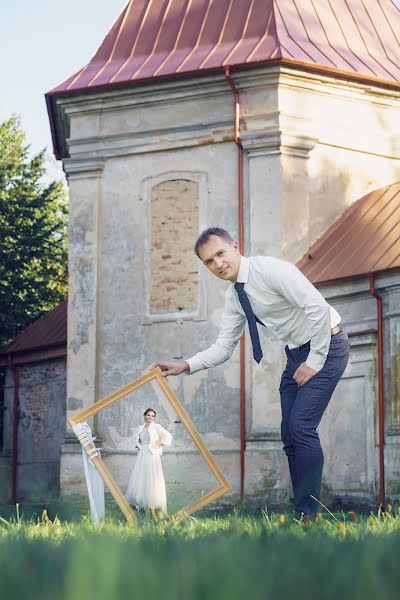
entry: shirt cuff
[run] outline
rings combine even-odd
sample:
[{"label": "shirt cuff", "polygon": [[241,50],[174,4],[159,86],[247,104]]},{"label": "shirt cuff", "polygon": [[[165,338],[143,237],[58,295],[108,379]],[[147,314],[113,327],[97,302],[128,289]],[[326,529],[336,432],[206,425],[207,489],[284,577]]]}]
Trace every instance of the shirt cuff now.
[{"label": "shirt cuff", "polygon": [[326,359],[326,357],[322,357],[321,355],[316,353],[312,351],[311,350],[305,362],[307,366],[318,372],[322,369],[325,363]]},{"label": "shirt cuff", "polygon": [[190,375],[195,373],[203,369],[204,368],[199,358],[196,357],[196,355],[188,359],[183,359],[188,363],[189,367],[189,372],[184,373],[187,375]]}]

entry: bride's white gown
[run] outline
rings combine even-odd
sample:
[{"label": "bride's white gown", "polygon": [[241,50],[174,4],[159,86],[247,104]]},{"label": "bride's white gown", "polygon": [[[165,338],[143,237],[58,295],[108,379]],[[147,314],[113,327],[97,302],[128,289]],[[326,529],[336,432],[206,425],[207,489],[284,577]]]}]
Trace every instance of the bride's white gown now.
[{"label": "bride's white gown", "polygon": [[165,482],[163,472],[160,455],[153,454],[149,448],[150,440],[148,429],[145,427],[140,434],[141,449],[139,451],[135,465],[129,479],[127,490],[125,496],[130,504],[139,508],[144,508],[159,509],[165,514],[167,514],[167,506]]}]

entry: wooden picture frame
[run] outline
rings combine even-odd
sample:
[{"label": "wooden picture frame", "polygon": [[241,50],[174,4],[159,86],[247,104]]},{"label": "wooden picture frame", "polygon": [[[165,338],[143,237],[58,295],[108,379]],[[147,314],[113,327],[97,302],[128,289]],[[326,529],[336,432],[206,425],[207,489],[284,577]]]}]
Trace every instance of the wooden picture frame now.
[{"label": "wooden picture frame", "polygon": [[[181,520],[226,494],[231,488],[217,462],[194,425],[185,409],[181,403],[167,380],[163,375],[160,369],[156,368],[148,371],[131,382],[68,419],[69,423],[76,433],[76,426],[108,407],[117,402],[128,394],[140,388],[149,382],[158,385],[165,397],[170,403],[179,417],[210,470],[218,482],[219,486],[178,511],[170,517],[174,519]],[[85,436],[77,434],[78,438],[92,463],[102,478],[124,516],[129,522],[134,523],[136,519],[135,514],[102,458],[94,443]]]}]

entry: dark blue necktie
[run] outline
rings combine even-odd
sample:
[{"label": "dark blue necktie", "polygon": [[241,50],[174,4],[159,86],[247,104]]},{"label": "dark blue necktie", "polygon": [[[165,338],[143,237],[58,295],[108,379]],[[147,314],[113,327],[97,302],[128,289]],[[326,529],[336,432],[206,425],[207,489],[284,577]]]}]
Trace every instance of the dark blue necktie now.
[{"label": "dark blue necktie", "polygon": [[256,362],[259,363],[263,357],[263,353],[261,348],[259,336],[257,326],[257,321],[259,322],[253,311],[249,300],[247,294],[244,289],[244,283],[236,282],[234,286],[237,292],[240,303],[244,311],[248,323],[250,335],[251,340],[253,349],[253,355]]}]

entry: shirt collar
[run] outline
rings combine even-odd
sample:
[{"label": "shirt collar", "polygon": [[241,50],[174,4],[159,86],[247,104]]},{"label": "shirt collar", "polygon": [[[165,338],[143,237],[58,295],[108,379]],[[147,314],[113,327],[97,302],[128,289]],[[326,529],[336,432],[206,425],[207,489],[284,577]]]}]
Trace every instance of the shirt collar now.
[{"label": "shirt collar", "polygon": [[250,262],[248,258],[241,255],[241,259],[240,266],[238,274],[237,279],[236,281],[240,283],[247,283],[249,276],[249,272]]}]

